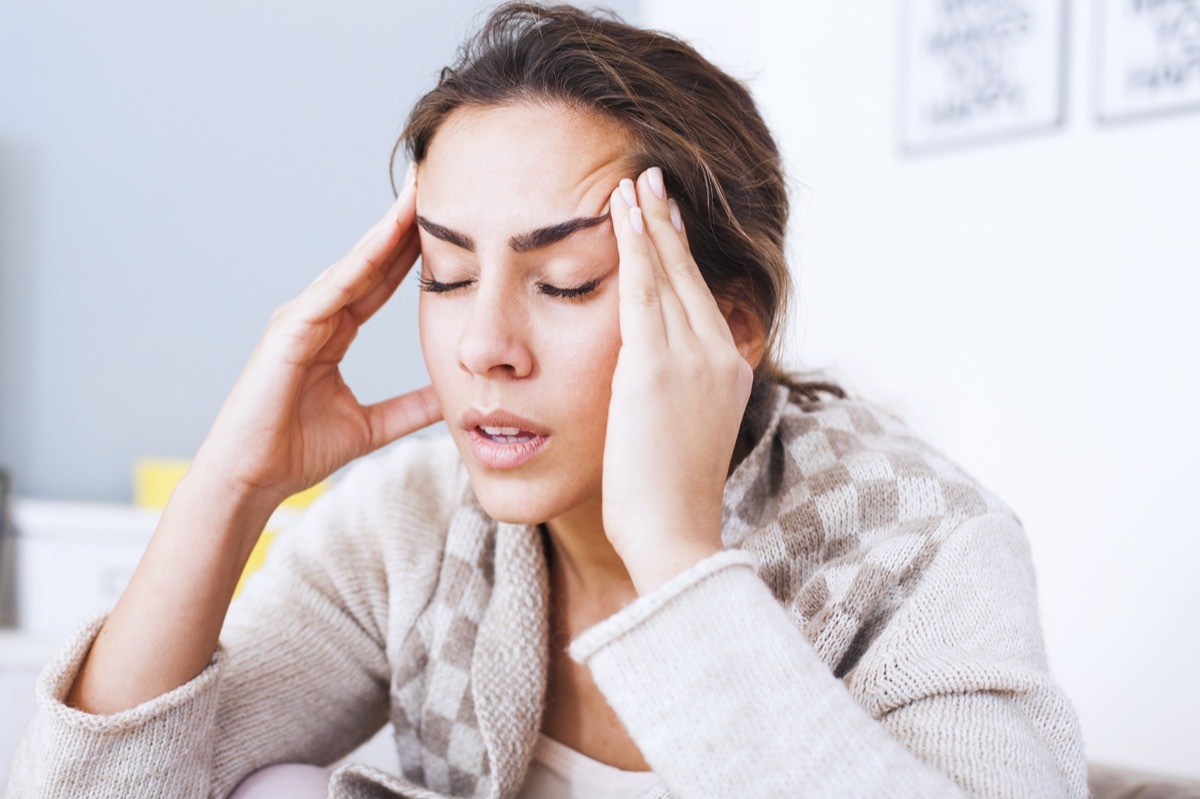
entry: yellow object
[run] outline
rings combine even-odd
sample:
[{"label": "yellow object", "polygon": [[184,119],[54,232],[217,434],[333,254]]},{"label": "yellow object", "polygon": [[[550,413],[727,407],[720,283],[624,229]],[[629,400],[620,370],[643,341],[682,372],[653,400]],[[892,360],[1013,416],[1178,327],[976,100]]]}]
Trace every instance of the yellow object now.
[{"label": "yellow object", "polygon": [[[190,467],[190,461],[186,459],[139,458],[134,465],[134,504],[139,507],[162,510],[175,487]],[[259,537],[240,578],[234,596],[240,592],[248,577],[264,564],[268,550],[279,533],[275,525],[269,525]],[[298,511],[307,507],[328,488],[328,483],[324,481],[286,499],[280,507],[286,511]]]},{"label": "yellow object", "polygon": [[134,505],[144,508],[163,509],[174,488],[189,468],[190,460],[183,459],[141,458],[134,464]]},{"label": "yellow object", "polygon": [[251,554],[235,589],[234,598],[239,594],[249,576],[265,563],[267,551],[279,533],[274,530],[266,529],[260,536]]}]

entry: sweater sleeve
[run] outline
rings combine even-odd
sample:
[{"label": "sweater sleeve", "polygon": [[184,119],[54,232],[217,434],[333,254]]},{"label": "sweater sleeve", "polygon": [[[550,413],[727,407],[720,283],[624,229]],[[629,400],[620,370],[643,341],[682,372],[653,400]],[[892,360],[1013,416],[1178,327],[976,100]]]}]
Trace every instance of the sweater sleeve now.
[{"label": "sweater sleeve", "polygon": [[751,554],[730,549],[704,560],[581,635],[570,646],[571,657],[585,664],[650,764],[676,796],[939,797],[1085,797],[1087,792],[1082,749],[1072,707],[1048,677],[1042,653],[1031,566],[1023,533],[1010,515],[990,514],[966,522],[944,542],[920,584],[843,681],[835,677],[755,571]]},{"label": "sweater sleeve", "polygon": [[389,575],[406,580],[413,618],[420,609],[426,558],[438,548],[407,545],[401,553],[381,553],[379,529],[400,527],[413,516],[403,505],[405,492],[388,490],[385,468],[370,461],[360,466],[274,543],[264,568],[250,579],[228,613],[218,647],[208,667],[188,683],[132,709],[108,716],[90,715],[62,703],[103,619],[91,621],[42,672],[37,687],[38,712],[24,735],[10,773],[7,797],[225,797],[248,773],[275,762],[331,763],[354,749],[387,722],[389,675],[385,636],[389,611],[384,558],[398,561]]}]

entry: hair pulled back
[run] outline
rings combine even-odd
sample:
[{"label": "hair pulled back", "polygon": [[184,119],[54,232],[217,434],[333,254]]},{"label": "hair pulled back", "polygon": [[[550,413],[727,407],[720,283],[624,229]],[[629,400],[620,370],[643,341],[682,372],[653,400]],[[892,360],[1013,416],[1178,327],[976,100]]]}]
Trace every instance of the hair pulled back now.
[{"label": "hair pulled back", "polygon": [[784,247],[789,205],[779,151],[748,90],[684,42],[669,35],[624,24],[612,13],[584,11],[573,6],[510,2],[494,10],[477,33],[463,44],[453,65],[443,69],[437,85],[415,103],[392,156],[403,146],[412,160],[420,164],[443,122],[459,108],[495,106],[514,102],[559,103],[574,110],[597,114],[619,123],[629,133],[634,151],[629,158],[638,172],[655,165],[662,168],[668,193],[679,205],[694,258],[711,291],[720,302],[741,309],[760,325],[766,342],[743,425],[743,434],[749,434],[773,383],[783,383],[812,402],[821,390],[843,396],[837,385],[793,380],[782,368],[778,348],[792,288]]}]

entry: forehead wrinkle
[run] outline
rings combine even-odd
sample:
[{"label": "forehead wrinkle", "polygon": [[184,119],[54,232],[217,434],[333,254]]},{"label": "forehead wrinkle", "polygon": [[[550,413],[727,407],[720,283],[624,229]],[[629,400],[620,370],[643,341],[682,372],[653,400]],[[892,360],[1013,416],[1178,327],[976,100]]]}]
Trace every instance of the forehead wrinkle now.
[{"label": "forehead wrinkle", "polygon": [[[592,204],[588,197],[602,190],[603,198],[596,198],[596,205],[603,205],[621,177],[633,177],[639,162],[636,148],[625,127],[602,116],[578,113],[568,108],[554,108],[576,123],[582,120],[590,124],[579,138],[586,144],[578,155],[573,155],[551,172],[558,178],[553,183],[538,186],[539,197],[561,196],[565,205]],[[509,236],[506,241],[507,248],[518,253],[530,252],[556,243],[581,230],[594,228],[611,218],[606,206],[597,217],[588,215],[590,209],[578,208],[586,215]],[[455,125],[447,125],[431,143],[430,161],[434,161],[434,144],[440,152],[451,139],[456,141],[465,136],[467,141],[489,134],[477,126],[486,125],[491,113],[512,110],[502,106],[494,108],[458,109],[451,116]],[[433,236],[475,253],[478,246],[488,247],[488,243],[418,215],[418,224]]]}]

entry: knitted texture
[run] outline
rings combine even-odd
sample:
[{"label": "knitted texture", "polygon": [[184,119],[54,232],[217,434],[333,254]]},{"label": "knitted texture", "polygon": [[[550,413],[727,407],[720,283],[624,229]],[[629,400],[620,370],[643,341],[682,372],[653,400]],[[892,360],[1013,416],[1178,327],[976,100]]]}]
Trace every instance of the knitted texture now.
[{"label": "knitted texture", "polygon": [[[863,402],[845,400],[800,404],[779,388],[760,440],[727,481],[722,532],[726,550],[702,561],[578,637],[569,654],[585,664],[662,783],[644,797],[775,796],[1086,797],[1083,753],[1073,709],[1046,672],[1029,551],[1018,520],[1001,502],[894,419]],[[452,443],[414,439],[360,465],[275,544],[267,563],[233,605],[212,663],[192,681],[136,708],[110,717],[89,716],[61,704],[102,620],[85,627],[44,671],[38,686],[39,712],[22,739],[7,788],[7,797],[225,797],[245,775],[273,762],[333,763],[392,721],[402,774],[355,765],[339,767],[329,785],[332,797],[513,797],[520,788],[537,738],[547,679],[549,582],[538,528],[495,523],[480,509]]]}]

